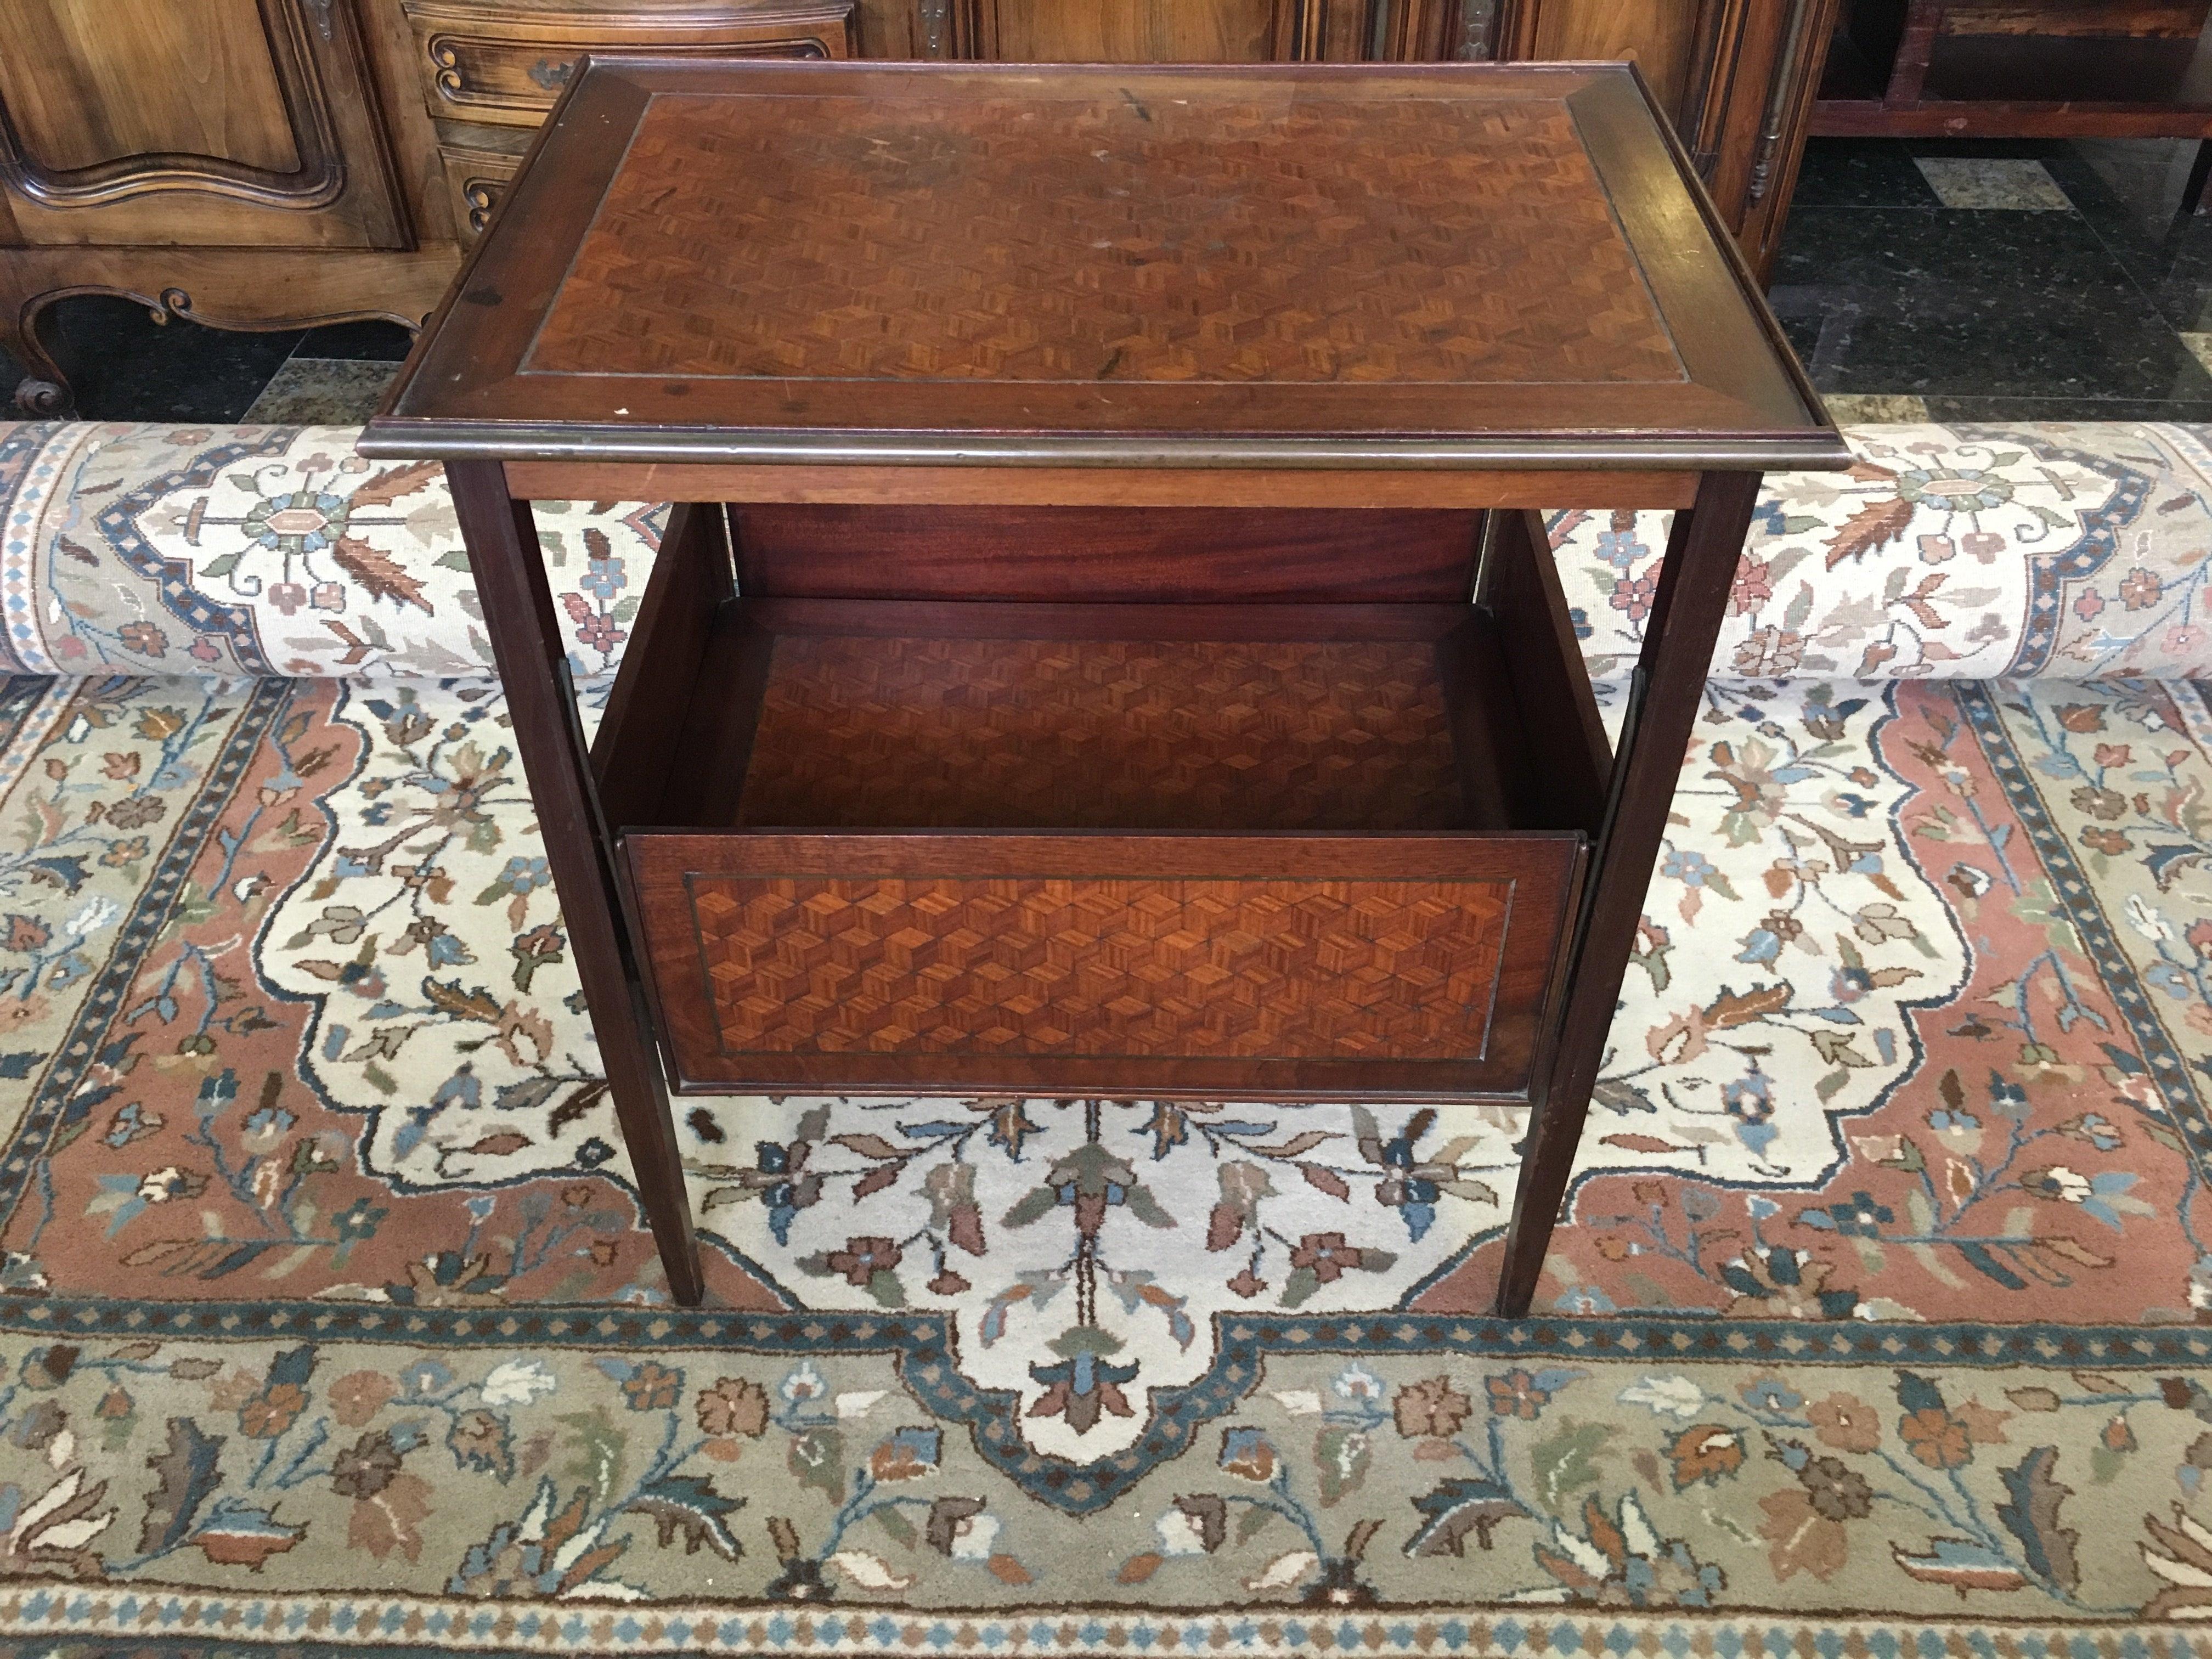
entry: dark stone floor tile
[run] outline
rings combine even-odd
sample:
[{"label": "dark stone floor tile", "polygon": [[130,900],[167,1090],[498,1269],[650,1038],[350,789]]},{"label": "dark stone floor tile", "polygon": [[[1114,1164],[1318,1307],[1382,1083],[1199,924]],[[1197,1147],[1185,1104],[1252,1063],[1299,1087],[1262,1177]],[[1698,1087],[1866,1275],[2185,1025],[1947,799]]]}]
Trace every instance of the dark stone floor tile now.
[{"label": "dark stone floor tile", "polygon": [[398,369],[389,360],[316,359],[296,356],[281,367],[242,418],[250,424],[356,426],[365,424],[378,409]]},{"label": "dark stone floor tile", "polygon": [[2046,165],[2062,164],[2069,169],[2084,169],[2099,180],[2104,194],[2129,208],[2146,231],[2160,233],[2177,217],[2197,146],[2195,141],[2168,139],[2078,139],[2070,141]]},{"label": "dark stone floor tile", "polygon": [[299,343],[301,330],[255,332],[220,331],[180,320],[157,326],[143,308],[119,298],[88,296],[58,301],[46,315],[56,356],[71,380],[78,417],[94,420],[231,422],[239,420]]},{"label": "dark stone floor tile", "polygon": [[[1974,396],[2024,396],[2197,400],[2212,398],[2212,379],[2082,217],[2072,213],[1826,207],[1793,213],[1769,293],[1822,392]],[[1815,331],[1809,351],[1802,343],[1809,325]]]},{"label": "dark stone floor tile", "polygon": [[1915,146],[1905,140],[1816,138],[1808,141],[1793,201],[1796,208],[1833,206],[1867,207],[1926,207],[1938,205],[1937,198],[1914,163]]},{"label": "dark stone floor tile", "polygon": [[1947,422],[2021,422],[2166,421],[2189,423],[2212,423],[2212,398],[2182,400],[2100,398],[1929,396],[1925,400],[1930,420]]},{"label": "dark stone floor tile", "polygon": [[2142,141],[2124,147],[2115,142],[2069,146],[2069,154],[2046,161],[2046,167],[2112,255],[2173,327],[2193,331],[2212,329],[2212,213],[2183,216],[2177,212],[2187,158],[2159,153],[2169,146]]},{"label": "dark stone floor tile", "polygon": [[396,324],[380,321],[361,321],[326,325],[309,330],[293,354],[302,359],[402,362],[413,344],[413,333]]},{"label": "dark stone floor tile", "polygon": [[1820,342],[1822,319],[1817,312],[1808,311],[1802,313],[1778,314],[1786,340],[1802,362],[1809,367]]}]

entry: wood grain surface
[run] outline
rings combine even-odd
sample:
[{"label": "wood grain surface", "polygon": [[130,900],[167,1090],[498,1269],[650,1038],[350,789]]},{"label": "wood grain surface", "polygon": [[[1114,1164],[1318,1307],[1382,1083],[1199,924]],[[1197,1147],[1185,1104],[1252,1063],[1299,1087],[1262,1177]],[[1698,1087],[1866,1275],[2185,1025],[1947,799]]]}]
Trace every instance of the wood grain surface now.
[{"label": "wood grain surface", "polygon": [[1352,82],[1289,99],[1268,82],[1199,100],[1079,81],[1065,94],[1014,85],[995,98],[962,86],[936,98],[663,96],[647,112],[522,366],[523,372],[722,379],[1277,385],[1293,383],[1681,382],[1686,374],[1620,234],[1567,106],[1554,99],[1376,98]]},{"label": "wood grain surface", "polygon": [[925,1087],[1018,1083],[1042,1072],[1066,1091],[1121,1085],[1225,1090],[1305,1085],[1364,1091],[1444,1086],[1494,1093],[1524,1087],[1535,1006],[1547,984],[1578,838],[862,836],[637,836],[626,844],[678,1074],[689,1081],[859,1085],[889,1074]]},{"label": "wood grain surface", "polygon": [[904,640],[796,635],[776,641],[738,820],[751,825],[1426,830],[1458,827],[1461,794],[1441,680],[1431,647],[1381,641]]},{"label": "wood grain surface", "polygon": [[[1644,471],[1775,462],[1841,465],[1844,453],[1632,70],[1620,65],[992,66],[606,59],[582,73],[367,442],[367,451],[593,462],[973,468],[1110,471],[1126,504],[1205,504],[1204,485],[1267,465],[1279,501],[1224,495],[1218,505],[1360,505],[1367,479],[1313,479],[1307,467],[1432,470],[1391,505],[1476,506],[1444,476],[1485,464]],[[1087,504],[1111,495],[973,496],[975,501]],[[1176,469],[1213,471],[1148,496]]]}]

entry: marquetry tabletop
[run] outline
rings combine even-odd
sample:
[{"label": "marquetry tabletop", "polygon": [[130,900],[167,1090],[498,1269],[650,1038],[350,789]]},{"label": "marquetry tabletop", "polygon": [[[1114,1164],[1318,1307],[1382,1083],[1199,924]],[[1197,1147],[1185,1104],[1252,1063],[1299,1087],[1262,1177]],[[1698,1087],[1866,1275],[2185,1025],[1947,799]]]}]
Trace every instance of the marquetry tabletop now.
[{"label": "marquetry tabletop", "polygon": [[1832,460],[1839,446],[1638,77],[1626,65],[1030,67],[599,59],[580,74],[371,436],[371,453],[622,461],[894,462],[1050,465],[1753,466]]}]

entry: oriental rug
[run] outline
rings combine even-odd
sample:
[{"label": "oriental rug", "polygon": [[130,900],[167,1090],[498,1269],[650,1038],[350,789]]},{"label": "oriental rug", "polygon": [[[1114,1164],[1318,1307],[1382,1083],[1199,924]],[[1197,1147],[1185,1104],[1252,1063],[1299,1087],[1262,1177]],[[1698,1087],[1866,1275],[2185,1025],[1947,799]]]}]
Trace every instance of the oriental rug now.
[{"label": "oriental rug", "polygon": [[[686,1103],[680,1126],[708,1252],[709,1307],[672,1309],[636,1213],[548,876],[435,477],[360,464],[334,432],[0,429],[0,589],[14,660],[0,714],[0,1633],[32,1651],[1395,1652],[2144,1655],[2186,1650],[2212,1606],[2212,1271],[2202,1197],[2212,1133],[2212,694],[2188,680],[2212,522],[2192,434],[2177,428],[1869,429],[1852,478],[1775,481],[1680,791],[1571,1203],[1530,1321],[1484,1318],[1523,1125],[1510,1112],[1084,1099],[779,1099]],[[583,670],[612,663],[649,559],[657,510],[596,503],[571,512],[556,571]],[[1601,674],[1634,644],[1659,526],[1560,514],[1554,528]]]}]

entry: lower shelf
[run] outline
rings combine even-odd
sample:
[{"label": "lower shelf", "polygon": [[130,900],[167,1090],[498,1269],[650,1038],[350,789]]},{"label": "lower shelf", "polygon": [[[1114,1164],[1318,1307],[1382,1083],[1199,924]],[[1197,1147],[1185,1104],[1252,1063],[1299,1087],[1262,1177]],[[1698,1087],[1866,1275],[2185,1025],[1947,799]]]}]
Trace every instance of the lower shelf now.
[{"label": "lower shelf", "polygon": [[1030,1092],[1209,1097],[1525,1097],[1583,855],[1610,765],[1562,602],[1534,595],[1541,526],[1516,521],[1497,538],[1491,589],[1507,610],[1459,602],[1139,603],[708,597],[727,579],[712,557],[657,570],[593,757],[604,816],[618,832],[629,919],[675,1085],[683,1092]]},{"label": "lower shelf", "polygon": [[616,827],[897,828],[1382,831],[1589,827],[1581,814],[1552,799],[1559,777],[1590,774],[1602,763],[1589,755],[1539,754],[1492,617],[1468,605],[1255,605],[886,602],[769,599],[732,600],[720,609],[672,725],[682,738],[636,804],[611,809]]},{"label": "lower shelf", "polygon": [[1231,836],[977,834],[629,834],[623,854],[677,1085],[683,1092],[897,1091],[1360,1097],[1522,1097],[1583,849],[1579,834]]}]

